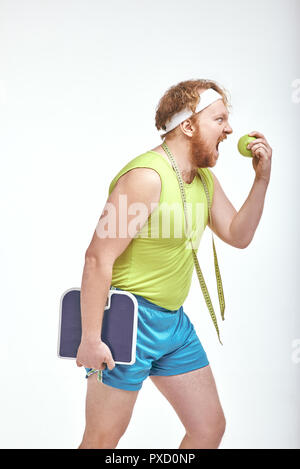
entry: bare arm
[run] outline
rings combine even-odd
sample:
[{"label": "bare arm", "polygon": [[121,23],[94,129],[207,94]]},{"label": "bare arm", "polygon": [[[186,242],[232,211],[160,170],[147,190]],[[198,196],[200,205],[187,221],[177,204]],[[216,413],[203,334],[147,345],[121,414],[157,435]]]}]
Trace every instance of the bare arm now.
[{"label": "bare arm", "polygon": [[[100,341],[103,315],[106,302],[111,284],[113,265],[115,261],[125,250],[133,238],[146,222],[149,216],[160,200],[161,184],[160,176],[154,170],[147,168],[134,168],[121,177],[107,200],[90,244],[85,255],[85,262],[82,279],[81,294],[82,337],[77,356],[77,364],[96,369],[103,369],[100,366],[103,361],[103,353],[105,352],[109,362],[113,364],[109,349]],[[120,219],[128,227],[134,215],[124,213],[122,201],[126,195],[128,210],[131,204],[138,203],[143,204],[145,210],[139,218],[141,223],[133,228],[130,224],[130,233],[123,237],[118,234],[124,232],[124,226],[120,226]],[[111,226],[113,230],[107,233],[106,225]]]},{"label": "bare arm", "polygon": [[237,211],[226,196],[216,176],[212,172],[214,180],[214,195],[211,213],[212,217],[213,231],[218,237],[231,246],[243,249],[249,245],[254,235],[263,211],[265,196],[268,184],[265,180],[255,178],[253,185],[247,198],[243,205],[237,213]]},{"label": "bare arm", "polygon": [[237,240],[239,244],[239,247],[244,248],[248,246],[252,240],[262,215],[265,197],[268,185],[265,181],[261,180],[255,178],[255,179],[249,194],[245,202],[239,211],[234,217],[230,226],[230,231],[233,239]]},{"label": "bare arm", "polygon": [[253,238],[261,217],[263,210],[265,197],[269,182],[271,169],[272,150],[263,134],[255,131],[248,134],[257,138],[249,144],[253,156],[252,165],[256,173],[254,183],[246,200],[238,213],[226,196],[217,178],[213,173],[214,183],[214,193],[211,213],[212,217],[212,225],[211,229],[225,242],[235,247],[244,248],[248,246]]},{"label": "bare arm", "polygon": [[103,259],[99,259],[86,255],[82,278],[81,291],[81,308],[82,330],[82,336],[81,340],[87,342],[93,342],[98,341],[101,335],[101,329],[104,310],[109,290],[111,285],[112,271],[112,267],[109,263],[105,264]]}]

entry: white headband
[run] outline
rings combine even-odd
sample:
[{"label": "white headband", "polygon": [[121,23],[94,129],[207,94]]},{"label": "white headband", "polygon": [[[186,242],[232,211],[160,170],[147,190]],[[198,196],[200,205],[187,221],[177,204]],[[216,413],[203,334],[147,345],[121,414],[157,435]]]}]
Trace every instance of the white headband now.
[{"label": "white headband", "polygon": [[[213,89],[209,88],[200,94],[200,100],[196,108],[195,113],[199,112],[214,102],[219,99],[223,99],[222,95]],[[178,113],[173,116],[166,126],[166,130],[160,129],[160,136],[172,130],[177,127],[180,123],[189,118],[193,115],[192,111],[184,109]]]}]

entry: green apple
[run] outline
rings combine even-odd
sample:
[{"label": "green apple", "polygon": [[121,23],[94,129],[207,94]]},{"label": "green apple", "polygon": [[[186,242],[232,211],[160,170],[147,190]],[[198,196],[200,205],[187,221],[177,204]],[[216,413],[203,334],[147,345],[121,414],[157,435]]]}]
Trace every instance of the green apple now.
[{"label": "green apple", "polygon": [[247,148],[247,145],[252,141],[256,139],[256,137],[252,137],[246,134],[239,139],[238,144],[238,149],[241,155],[242,154],[243,156],[252,157],[254,157],[253,156],[250,149],[249,151]]}]

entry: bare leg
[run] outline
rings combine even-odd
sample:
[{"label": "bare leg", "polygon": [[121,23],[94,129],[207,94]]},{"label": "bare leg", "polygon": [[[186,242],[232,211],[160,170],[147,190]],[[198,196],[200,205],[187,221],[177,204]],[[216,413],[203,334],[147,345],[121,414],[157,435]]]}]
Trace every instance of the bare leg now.
[{"label": "bare leg", "polygon": [[93,374],[88,378],[86,402],[86,425],[84,434],[79,449],[97,449],[108,448],[112,449],[116,447],[120,439],[125,432],[130,420],[135,402],[139,391],[130,391],[118,389],[97,381],[97,375]]},{"label": "bare leg", "polygon": [[209,365],[208,366],[186,373],[178,375],[166,376],[151,376],[152,381],[167,399],[173,407],[185,428],[186,434],[179,447],[181,449],[214,449],[218,448],[225,430],[225,417],[219,399],[214,378]]}]

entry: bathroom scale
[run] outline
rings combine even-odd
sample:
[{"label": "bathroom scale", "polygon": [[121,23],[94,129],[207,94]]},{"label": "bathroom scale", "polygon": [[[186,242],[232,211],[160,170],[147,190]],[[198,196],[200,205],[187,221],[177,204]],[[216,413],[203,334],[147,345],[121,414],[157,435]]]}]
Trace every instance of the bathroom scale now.
[{"label": "bathroom scale", "polygon": [[[101,339],[109,348],[116,364],[130,365],[135,363],[136,355],[137,322],[138,318],[138,303],[136,297],[129,292],[122,290],[117,290],[111,287],[107,300],[103,315],[101,334]],[[58,358],[72,359],[76,359],[77,353],[81,340],[82,329],[81,324],[80,288],[72,288],[67,290],[62,294],[60,302],[59,315],[58,354]]]}]

